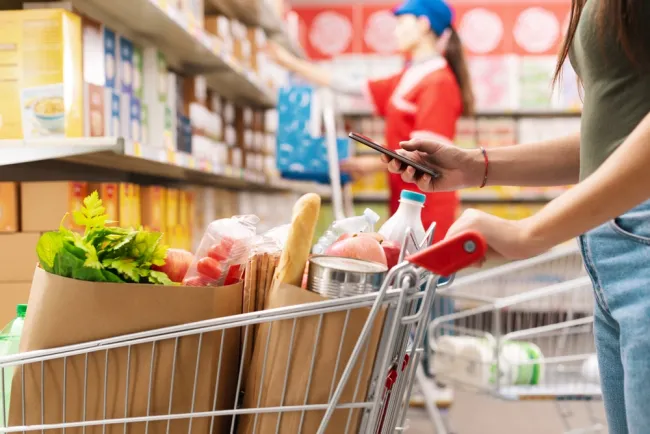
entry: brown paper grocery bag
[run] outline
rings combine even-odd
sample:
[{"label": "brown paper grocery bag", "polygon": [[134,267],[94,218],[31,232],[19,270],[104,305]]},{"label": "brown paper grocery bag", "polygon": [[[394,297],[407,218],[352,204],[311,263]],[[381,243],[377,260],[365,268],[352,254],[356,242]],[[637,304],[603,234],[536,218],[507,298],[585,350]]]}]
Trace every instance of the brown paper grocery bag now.
[{"label": "brown paper grocery bag", "polygon": [[[293,341],[292,358],[288,357],[293,327],[293,319],[262,324],[259,329],[244,397],[244,408],[305,405],[309,404],[326,404],[336,387],[369,314],[369,307],[352,310],[346,326],[345,321],[346,311],[324,314],[321,328],[318,334],[319,315],[297,318]],[[362,351],[338,404],[365,401],[381,334],[383,313],[376,319],[368,341],[367,350]],[[301,433],[308,434],[316,433],[325,411],[306,411],[301,425],[301,412],[282,412],[278,433],[289,434]],[[326,300],[319,295],[297,287],[282,285],[268,294],[269,309]],[[275,433],[279,417],[277,413],[260,413],[256,415],[242,415],[238,434],[256,434]],[[362,415],[362,410],[338,409],[334,413],[325,432],[333,434],[345,433],[349,422],[348,432],[356,434]],[[311,381],[308,375],[317,341],[316,353]],[[287,377],[286,393],[282,396],[288,360],[290,364]],[[340,346],[341,355],[336,374],[335,367]]]},{"label": "brown paper grocery bag", "polygon": [[[234,408],[240,349],[239,328],[226,330],[221,349],[222,331],[210,332],[161,341],[136,344],[129,349],[124,347],[77,355],[25,365],[16,369],[12,383],[9,426],[59,423],[159,415],[173,414],[213,411],[214,388],[218,386],[216,410],[225,410]],[[212,288],[86,282],[61,277],[36,269],[29,300],[29,309],[21,340],[21,351],[47,349],[231,315],[242,312],[242,284],[225,287]],[[101,426],[83,428],[66,428],[66,433],[197,433],[209,433],[211,417],[170,421],[157,421],[109,425],[104,432]],[[229,432],[230,417],[214,418],[215,433]],[[47,430],[46,433],[59,433],[63,430]],[[24,375],[24,414],[22,409]]]}]

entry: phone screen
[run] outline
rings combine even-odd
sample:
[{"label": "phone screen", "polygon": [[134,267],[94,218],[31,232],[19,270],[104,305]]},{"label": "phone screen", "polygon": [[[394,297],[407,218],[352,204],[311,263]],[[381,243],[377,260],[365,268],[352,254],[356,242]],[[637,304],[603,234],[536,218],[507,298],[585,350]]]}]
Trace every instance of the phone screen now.
[{"label": "phone screen", "polygon": [[441,174],[415,161],[398,154],[374,142],[369,138],[357,133],[350,133],[349,136],[351,139],[363,144],[375,150],[416,169],[419,172],[428,174],[434,178],[438,178]]}]

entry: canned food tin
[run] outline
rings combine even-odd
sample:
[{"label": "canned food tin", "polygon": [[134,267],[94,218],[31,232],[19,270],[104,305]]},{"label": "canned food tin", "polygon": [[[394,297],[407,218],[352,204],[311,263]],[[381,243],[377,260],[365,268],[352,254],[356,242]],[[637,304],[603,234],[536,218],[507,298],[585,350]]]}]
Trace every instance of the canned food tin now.
[{"label": "canned food tin", "polygon": [[337,298],[365,294],[379,290],[388,270],[385,265],[378,263],[356,259],[330,256],[315,256],[310,259],[308,278],[308,289],[328,298]]}]

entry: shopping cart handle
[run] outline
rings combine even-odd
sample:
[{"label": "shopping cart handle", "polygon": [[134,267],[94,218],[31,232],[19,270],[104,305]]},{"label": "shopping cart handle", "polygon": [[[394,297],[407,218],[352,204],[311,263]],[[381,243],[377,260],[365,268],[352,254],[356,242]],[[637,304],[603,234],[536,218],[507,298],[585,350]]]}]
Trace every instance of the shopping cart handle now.
[{"label": "shopping cart handle", "polygon": [[408,256],[405,260],[415,265],[422,267],[439,276],[449,276],[464,268],[469,266],[477,262],[483,258],[487,250],[487,245],[482,235],[473,231],[467,231],[445,240],[437,243],[415,254]]}]

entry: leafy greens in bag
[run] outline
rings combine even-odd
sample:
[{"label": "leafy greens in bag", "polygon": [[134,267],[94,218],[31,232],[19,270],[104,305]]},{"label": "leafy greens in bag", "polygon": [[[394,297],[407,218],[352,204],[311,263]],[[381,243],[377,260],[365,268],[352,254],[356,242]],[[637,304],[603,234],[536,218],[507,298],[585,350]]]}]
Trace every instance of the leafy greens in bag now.
[{"label": "leafy greens in bag", "polygon": [[89,281],[108,282],[143,283],[173,285],[166,273],[150,269],[152,265],[164,266],[167,249],[161,242],[162,233],[108,226],[107,215],[96,191],[84,199],[82,209],[73,213],[74,223],[85,228],[83,235],[65,228],[62,224],[58,232],[49,232],[42,235],[37,245],[37,254],[42,268],[46,271],[60,276]]}]

